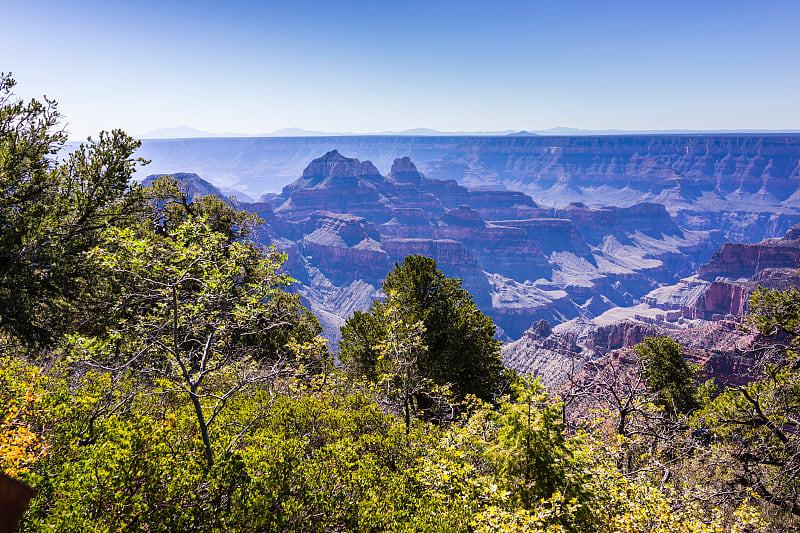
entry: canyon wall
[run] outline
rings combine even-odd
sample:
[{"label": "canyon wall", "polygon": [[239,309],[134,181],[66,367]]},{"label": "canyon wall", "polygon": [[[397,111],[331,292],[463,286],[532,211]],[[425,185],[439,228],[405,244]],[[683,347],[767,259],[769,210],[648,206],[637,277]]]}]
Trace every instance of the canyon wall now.
[{"label": "canyon wall", "polygon": [[[689,211],[674,213],[658,202],[595,206],[579,201],[556,207],[543,205],[524,192],[470,188],[453,179],[437,179],[423,173],[408,156],[396,158],[384,177],[377,165],[332,150],[308,163],[298,178],[256,203],[235,203],[261,216],[266,223],[256,231],[260,242],[276,245],[289,256],[284,268],[299,281],[298,289],[307,303],[324,321],[328,338],[338,338],[338,326],[353,310],[366,308],[379,294],[380,283],[394,264],[413,252],[435,258],[445,274],[462,279],[480,308],[495,319],[505,340],[520,339],[531,323],[544,319],[556,324],[578,317],[585,319],[643,301],[695,320],[744,313],[750,286],[740,286],[756,275],[791,283],[786,268],[800,261],[799,231],[758,244],[725,244],[725,233],[708,225],[723,219],[734,229],[736,217],[701,216]],[[749,139],[696,138],[688,149],[687,138],[662,139],[626,138],[576,139],[457,139],[476,154],[501,153],[524,160],[527,149],[549,160],[552,169],[573,157],[572,173],[559,182],[577,188],[604,180],[622,187],[619,168],[588,161],[585,150],[637,160],[636,150],[650,150],[650,157],[661,157],[716,193],[730,189],[726,172],[741,172],[740,157],[781,157],[782,164],[746,167],[751,176],[759,175],[761,198],[775,190],[768,182],[780,174],[784,183],[793,183],[794,171],[787,162],[792,144],[786,138],[782,146],[777,138]],[[663,167],[627,165],[645,176],[635,185],[641,193],[666,186]],[[774,213],[745,219],[748,224],[768,226],[760,231],[773,232],[792,221],[792,213]],[[192,194],[223,193],[195,174],[179,174]],[[707,163],[723,153],[723,148],[739,154],[727,165]],[[735,194],[740,196],[753,187],[756,179],[739,181]],[[503,175],[521,177],[523,167],[515,163]],[[689,166],[684,157],[704,158],[705,166]],[[443,148],[426,137],[422,146]],[[693,274],[705,262],[699,277],[680,279]],[[772,209],[783,209],[773,194]],[[674,156],[682,145],[685,157]],[[554,142],[560,150],[544,150]],[[781,274],[767,275],[770,268]],[[307,147],[317,141],[305,139]]]},{"label": "canyon wall", "polygon": [[[542,207],[529,196],[520,192],[466,188],[454,180],[433,179],[422,173],[408,157],[396,158],[385,177],[371,162],[346,157],[334,149],[309,163],[296,180],[284,186],[281,192],[266,196],[263,202],[235,204],[259,215],[265,222],[255,233],[262,244],[274,244],[288,255],[285,269],[299,282],[298,289],[309,306],[322,318],[329,338],[338,339],[338,326],[353,310],[366,308],[379,293],[381,281],[396,263],[413,253],[433,257],[445,274],[462,279],[478,306],[495,320],[504,339],[518,339],[534,321],[545,319],[555,323],[579,316],[594,316],[619,305],[628,305],[664,283],[673,283],[708,258],[720,243],[717,232],[681,229],[662,204],[644,203],[626,207],[592,207],[578,202],[557,209]],[[215,187],[193,174],[180,174],[189,190],[221,193]]]}]

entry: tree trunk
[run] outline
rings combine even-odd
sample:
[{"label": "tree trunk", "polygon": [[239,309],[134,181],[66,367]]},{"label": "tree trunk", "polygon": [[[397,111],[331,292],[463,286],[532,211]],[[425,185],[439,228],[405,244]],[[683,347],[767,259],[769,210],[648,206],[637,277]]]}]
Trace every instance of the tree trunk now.
[{"label": "tree trunk", "polygon": [[194,406],[204,446],[204,451],[208,466],[211,467],[214,465],[213,450],[212,450],[207,426],[201,404],[199,398],[193,390],[190,394],[191,400]]}]

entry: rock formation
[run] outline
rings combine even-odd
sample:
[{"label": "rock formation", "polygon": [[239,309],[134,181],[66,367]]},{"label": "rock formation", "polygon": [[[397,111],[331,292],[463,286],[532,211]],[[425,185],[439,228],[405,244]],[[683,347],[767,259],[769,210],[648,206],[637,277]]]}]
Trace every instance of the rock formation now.
[{"label": "rock formation", "polygon": [[[759,243],[726,243],[713,255],[708,263],[700,266],[698,274],[682,279],[679,283],[660,287],[647,294],[636,307],[613,309],[591,321],[570,321],[560,325],[558,333],[552,333],[538,321],[517,341],[503,347],[504,360],[508,366],[522,372],[542,375],[545,383],[554,385],[563,380],[568,368],[578,368],[587,359],[597,359],[594,364],[601,365],[612,360],[634,364],[636,359],[630,349],[648,336],[668,335],[684,347],[687,358],[706,367],[708,375],[728,383],[742,383],[748,379],[747,374],[751,360],[747,353],[757,348],[759,336],[738,327],[747,313],[750,295],[757,286],[781,290],[800,286],[800,275],[797,270],[800,257],[800,224],[789,229],[783,238],[767,239]],[[552,350],[542,339],[549,339],[549,345],[576,331],[584,333],[578,347],[565,351]]]},{"label": "rock formation", "polygon": [[792,286],[800,286],[800,276],[797,272],[800,265],[800,224],[789,229],[783,238],[765,240],[759,243],[727,243],[714,253],[707,264],[701,265],[697,275],[683,279],[677,284],[661,287],[644,296],[641,301],[651,306],[667,310],[679,310],[681,316],[690,319],[716,320],[725,317],[742,317],[747,313],[750,293],[758,286],[774,289],[784,290]]},{"label": "rock formation", "polygon": [[583,362],[586,356],[583,349],[576,342],[577,336],[573,333],[558,334],[553,332],[549,322],[541,320],[534,323],[523,335],[521,339],[505,345],[502,351],[504,365],[523,374],[539,377],[544,385],[549,386],[557,385],[563,381],[570,372],[574,372]]},{"label": "rock formation", "polygon": [[[722,242],[754,242],[781,235],[792,225],[800,222],[800,135],[729,135],[625,135],[473,137],[441,136],[348,136],[324,137],[145,140],[138,155],[152,160],[151,171],[168,173],[188,169],[214,179],[217,185],[241,190],[253,196],[280,189],[298,177],[309,160],[333,149],[373,161],[381,171],[391,168],[396,157],[399,161],[388,177],[398,185],[421,186],[422,172],[429,178],[443,179],[424,191],[442,200],[449,209],[461,204],[470,205],[486,220],[539,218],[552,217],[552,206],[562,208],[571,202],[627,207],[644,201],[664,204],[683,229],[723,231]],[[502,191],[520,191],[527,194],[518,202],[497,201]],[[365,177],[375,170],[355,169],[353,175]],[[551,214],[533,214],[540,206],[549,206]],[[482,187],[468,192],[462,186]]]},{"label": "rock formation", "polygon": [[[533,321],[545,319],[556,323],[578,316],[595,316],[617,305],[627,305],[663,283],[673,283],[710,256],[720,235],[710,231],[681,229],[662,205],[649,203],[623,207],[590,207],[578,203],[559,209],[541,207],[524,193],[504,190],[469,189],[452,180],[436,180],[423,175],[408,157],[397,158],[384,178],[372,163],[344,156],[334,149],[309,164],[300,177],[264,202],[244,206],[266,220],[258,235],[264,244],[275,244],[288,254],[287,271],[302,283],[298,288],[315,313],[344,319],[353,310],[368,307],[367,294],[376,294],[383,278],[393,266],[411,253],[432,256],[447,275],[461,278],[480,308],[490,315],[510,339],[520,338]],[[352,290],[352,302],[344,303]]]},{"label": "rock formation", "polygon": [[610,325],[600,327],[589,333],[585,345],[587,349],[597,354],[604,355],[616,349],[631,347],[636,345],[647,337],[658,335],[662,331],[656,326],[644,323],[630,322],[625,321]]},{"label": "rock formation", "polygon": [[[338,150],[332,150],[308,164],[300,177],[262,203],[240,204],[266,221],[256,234],[262,243],[276,245],[289,256],[285,268],[299,282],[298,289],[307,303],[326,323],[326,334],[335,340],[338,326],[354,309],[365,309],[379,293],[380,282],[397,261],[414,252],[435,258],[445,274],[461,278],[481,309],[491,316],[509,339],[520,339],[533,321],[546,320],[556,324],[578,317],[593,318],[620,306],[629,306],[644,301],[691,320],[744,312],[748,288],[733,286],[740,281],[722,275],[760,276],[789,283],[784,266],[800,256],[795,242],[800,230],[794,230],[794,238],[774,239],[758,245],[726,245],[703,269],[701,276],[675,283],[696,271],[722,243],[723,236],[718,230],[687,229],[660,204],[650,202],[624,206],[592,207],[578,201],[560,208],[544,207],[522,192],[467,188],[451,179],[440,180],[424,175],[408,157],[396,158],[385,178],[371,162],[343,156]],[[195,175],[181,175],[193,190],[219,192]],[[600,341],[600,331],[587,341],[591,347],[616,346],[614,338]]]},{"label": "rock formation", "polygon": [[602,369],[611,363],[620,364],[631,372],[636,370],[637,358],[633,348],[647,336],[668,336],[681,345],[685,357],[691,362],[705,368],[705,378],[713,377],[720,385],[738,385],[748,381],[754,352],[765,347],[764,339],[755,332],[742,330],[737,323],[728,321],[710,322],[693,328],[677,329],[629,321],[625,321],[591,330],[584,344],[576,342],[576,333],[568,331],[553,332],[549,327],[543,328],[541,322],[534,323],[521,339],[505,345],[502,350],[504,364],[522,373],[540,377],[543,383],[557,392],[563,390],[570,374],[577,383],[588,378],[583,369],[586,362],[591,360],[593,370]]}]

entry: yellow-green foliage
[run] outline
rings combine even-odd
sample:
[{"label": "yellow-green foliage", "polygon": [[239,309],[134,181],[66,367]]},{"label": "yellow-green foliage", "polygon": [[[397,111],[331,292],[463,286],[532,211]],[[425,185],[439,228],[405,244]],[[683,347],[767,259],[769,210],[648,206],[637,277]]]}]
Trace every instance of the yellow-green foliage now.
[{"label": "yellow-green foliage", "polygon": [[4,406],[4,413],[0,410],[0,470],[11,476],[17,476],[28,472],[28,466],[37,460],[44,449],[38,434],[32,427],[32,419],[35,415],[41,395],[36,391],[35,383],[40,369],[3,356],[0,360],[0,405]]},{"label": "yellow-green foliage", "polygon": [[[569,437],[560,428],[559,409],[535,383],[523,386],[516,401],[505,400],[498,409],[474,400],[460,420],[445,429],[416,421],[407,435],[402,419],[382,413],[367,387],[335,373],[313,379],[290,379],[269,388],[232,397],[214,440],[218,461],[210,468],[205,461],[191,406],[177,394],[135,381],[135,374],[114,381],[107,375],[87,371],[79,377],[65,368],[42,372],[35,367],[7,359],[3,361],[0,398],[35,398],[25,421],[41,442],[18,475],[38,490],[21,530],[274,531],[607,531],[700,532],[745,531],[745,524],[758,524],[759,516],[746,506],[738,510],[735,519],[711,513],[687,500],[676,507],[672,493],[624,477],[615,469],[615,454],[608,444],[587,435]],[[110,413],[113,407],[133,393],[126,405]]]}]

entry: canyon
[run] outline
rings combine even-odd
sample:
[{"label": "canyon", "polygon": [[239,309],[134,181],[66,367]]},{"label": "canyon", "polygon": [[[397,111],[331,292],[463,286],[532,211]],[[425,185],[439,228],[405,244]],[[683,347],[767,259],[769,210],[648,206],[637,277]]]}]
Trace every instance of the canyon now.
[{"label": "canyon", "polygon": [[503,356],[505,365],[523,373],[540,376],[545,384],[558,388],[571,375],[580,377],[587,362],[591,361],[593,367],[607,365],[612,361],[630,366],[637,363],[632,348],[647,336],[668,336],[681,345],[688,360],[705,367],[707,374],[722,383],[741,384],[749,379],[747,373],[752,363],[754,352],[767,345],[765,341],[746,320],[750,294],[758,287],[781,290],[800,286],[800,225],[791,228],[782,238],[770,238],[758,243],[724,243],[696,273],[673,284],[660,287],[641,297],[635,306],[617,307],[591,319],[581,318],[569,320],[553,327],[546,321],[535,322],[518,340],[504,345]]},{"label": "canyon", "polygon": [[168,139],[144,140],[138,154],[153,162],[143,171],[152,174],[191,171],[205,178],[226,192],[258,200],[263,193],[276,193],[299,176],[308,162],[334,149],[347,156],[370,160],[383,174],[388,173],[395,159],[408,156],[428,178],[444,180],[453,179],[467,187],[520,191],[531,197],[537,204],[560,209],[576,201],[592,206],[628,207],[641,202],[662,203],[682,228],[693,230],[719,230],[730,242],[754,242],[781,235],[800,220],[800,135],[774,134],[723,134],[661,135],[531,136],[358,136]]},{"label": "canyon", "polygon": [[[690,165],[685,173],[694,180],[692,187],[727,195],[767,194],[770,211],[738,215],[734,212],[701,210],[702,201],[691,210],[674,208],[680,203],[648,201],[595,206],[579,201],[557,206],[540,203],[528,194],[483,182],[476,188],[463,185],[472,179],[439,179],[421,171],[409,156],[396,157],[384,176],[375,164],[331,151],[310,161],[296,180],[285,184],[280,192],[264,193],[257,202],[229,201],[260,216],[264,221],[256,236],[263,245],[274,245],[287,254],[286,271],[297,280],[296,289],[322,322],[325,334],[335,349],[341,323],[356,310],[364,310],[380,295],[380,282],[396,263],[411,253],[433,257],[445,274],[462,279],[478,306],[498,324],[498,338],[508,342],[524,339],[532,323],[544,320],[553,325],[582,321],[596,327],[643,313],[649,321],[683,318],[692,320],[743,312],[746,290],[733,288],[730,280],[704,279],[695,275],[702,264],[706,278],[727,258],[742,255],[727,244],[731,236],[763,235],[773,237],[800,220],[793,207],[791,187],[797,171],[785,156],[780,164],[765,165],[759,172],[761,187],[754,192],[756,178],[728,185],[723,178],[707,180]],[[664,199],[670,184],[663,168],[631,166],[635,157],[621,149],[634,140],[624,137],[607,140],[569,140],[564,147],[572,159],[548,156],[550,169],[574,160],[583,145],[601,153],[572,168],[560,185],[580,191],[583,185],[605,181],[604,187],[639,188],[641,199]],[[196,174],[178,174],[192,195],[214,193],[224,198],[222,191]],[[626,170],[601,165],[598,160],[619,149],[635,177],[613,178]],[[498,139],[492,145],[507,156],[518,143],[532,139]],[[738,150],[762,153],[773,144],[751,145],[731,139]],[[459,143],[474,146],[479,161],[489,158],[476,140],[461,138]],[[794,255],[779,246],[772,253],[779,263]],[[519,161],[540,157],[540,152],[524,156],[530,145],[521,144]],[[678,148],[663,138],[656,147],[662,152]],[[467,172],[434,167],[432,174]],[[756,268],[751,274],[777,278]],[[779,168],[786,172],[778,181],[772,181]],[[320,140],[306,138],[302,141],[311,147]],[[716,145],[705,139],[706,154]],[[425,147],[437,146],[427,137]],[[509,169],[505,176],[522,175]],[[652,179],[633,179],[643,173]],[[744,172],[735,163],[732,172]],[[540,166],[539,177],[548,174]]]}]

